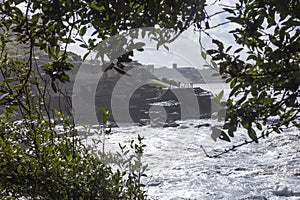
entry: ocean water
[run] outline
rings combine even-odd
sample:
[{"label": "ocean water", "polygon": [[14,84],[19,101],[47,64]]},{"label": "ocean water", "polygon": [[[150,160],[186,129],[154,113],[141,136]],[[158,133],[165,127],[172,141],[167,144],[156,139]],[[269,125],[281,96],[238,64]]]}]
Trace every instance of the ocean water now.
[{"label": "ocean water", "polygon": [[[215,119],[199,119],[179,121],[180,126],[164,128],[148,126],[139,126],[127,124],[121,124],[120,127],[112,128],[112,134],[106,138],[105,145],[105,150],[114,153],[119,151],[119,143],[129,145],[131,140],[136,139],[138,134],[145,138],[144,143],[147,145],[142,159],[143,165],[148,164],[147,178],[142,181],[146,184],[148,199],[153,200],[184,200],[182,199],[203,200],[227,199],[230,200],[248,200],[252,199],[261,200],[279,200],[283,199],[292,200],[300,200],[300,130],[295,128],[287,130],[281,134],[274,134],[265,139],[261,139],[258,144],[254,143],[248,144],[217,158],[210,158],[205,155],[203,148],[210,155],[214,155],[221,152],[225,149],[241,143],[245,140],[249,140],[245,130],[243,129],[238,129],[234,137],[230,143],[220,140],[214,141],[211,137],[212,132],[211,127],[222,124]],[[211,91],[215,95],[224,90],[224,99],[228,96],[230,91],[228,85],[224,84],[204,84],[200,85],[195,85]],[[86,143],[92,145],[92,140],[100,136],[94,135],[86,137]],[[197,128],[198,124],[208,124],[211,126],[204,126]]]},{"label": "ocean water", "polygon": [[[231,143],[216,140],[216,143],[211,137],[211,128],[203,126],[199,128],[194,127],[197,125],[207,123],[214,125],[220,123],[213,119],[204,119],[202,120],[188,120],[177,122],[181,125],[177,127],[160,128],[148,126],[142,126],[126,125],[112,129],[112,135],[108,136],[105,143],[107,151],[114,152],[118,151],[118,144],[129,144],[132,139],[136,139],[138,134],[145,137],[146,148],[142,159],[143,163],[149,165],[147,172],[148,177],[144,181],[148,195],[148,199],[156,200],[199,199],[240,199],[275,199],[300,199],[300,135],[298,129],[292,129],[288,130],[282,134],[274,134],[265,139],[261,140],[259,144],[252,143],[239,148],[218,158],[210,158],[206,157],[201,146],[205,149],[207,153],[212,155],[222,151],[227,148],[240,143],[247,139],[245,131],[241,129],[237,131],[236,136]],[[93,135],[86,138],[86,143],[91,144],[92,139],[99,136]]]}]

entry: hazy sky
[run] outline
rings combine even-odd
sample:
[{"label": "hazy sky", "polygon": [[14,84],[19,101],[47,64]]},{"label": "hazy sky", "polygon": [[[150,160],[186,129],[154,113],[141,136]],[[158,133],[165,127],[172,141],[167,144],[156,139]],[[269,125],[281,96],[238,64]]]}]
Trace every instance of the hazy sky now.
[{"label": "hazy sky", "polygon": [[[136,57],[132,58],[144,64],[153,64],[157,66],[164,66],[171,67],[173,63],[177,63],[178,67],[183,66],[192,66],[198,68],[202,68],[205,63],[201,55],[201,48],[199,42],[199,33],[194,31],[193,32],[193,27],[181,34],[174,42],[168,45],[169,50],[162,47],[158,50],[156,48],[156,43],[148,38],[140,39],[138,40],[147,44],[144,52],[135,52],[135,56]],[[228,34],[228,31],[235,28],[235,24],[227,24],[222,26],[215,28],[209,31],[209,34],[214,37],[228,45],[234,45],[234,41],[233,37]],[[222,10],[223,9],[219,6],[220,1],[210,0],[206,2],[208,3],[207,11],[210,15]],[[225,22],[227,16],[223,14],[219,14],[211,18],[210,22],[212,26]],[[202,34],[202,45],[207,49],[215,47],[211,41],[212,39]],[[69,49],[81,55],[83,55],[85,51],[76,45],[72,44]],[[227,5],[231,5],[237,1],[233,0],[224,0],[220,3]],[[85,37],[87,39],[89,38]]]},{"label": "hazy sky", "polygon": [[[177,63],[179,67],[182,66],[192,66],[198,68],[202,68],[204,61],[201,56],[201,50],[199,42],[199,34],[196,32],[194,32],[191,27],[190,29],[181,34],[174,42],[168,45],[169,51],[162,47],[158,50],[156,50],[156,43],[151,42],[148,37],[139,41],[146,43],[146,47],[144,52],[135,52],[135,56],[134,59],[144,64],[153,64],[157,66],[166,66],[171,67],[173,63]],[[234,28],[234,24],[228,24],[211,30],[209,33],[212,36],[229,45],[234,44],[234,40],[227,32]],[[224,0],[220,1],[212,0],[208,0],[206,4],[210,5],[206,7],[208,13],[213,14],[217,12],[222,10],[219,4],[231,5],[237,0]],[[226,15],[222,14],[212,17],[210,22],[212,26],[224,22],[226,19]],[[70,44],[68,49],[82,56],[85,54],[86,50],[80,47],[79,48],[79,44]],[[207,49],[214,47],[211,42],[211,38],[207,37],[202,34],[202,45]],[[25,11],[25,4],[21,4],[20,8]],[[84,36],[85,40],[88,40],[90,36]],[[90,30],[86,33],[92,33],[94,30]]]},{"label": "hazy sky", "polygon": [[[148,38],[138,38],[136,42],[142,42],[146,44],[143,52],[135,51],[133,59],[138,61],[144,64],[153,64],[159,66],[166,66],[171,67],[173,63],[177,63],[179,67],[180,66],[191,66],[198,67],[202,68],[204,62],[201,56],[201,52],[200,47],[198,40],[199,40],[199,36],[197,32],[194,32],[191,28],[183,33],[174,41],[170,44],[167,44],[167,49],[162,46],[157,50],[156,47],[157,42]],[[69,46],[69,50],[73,51],[81,55],[83,55],[86,51],[78,46],[78,44],[73,44]],[[85,40],[88,40],[89,36],[85,36]],[[109,40],[113,41],[114,37]]]}]

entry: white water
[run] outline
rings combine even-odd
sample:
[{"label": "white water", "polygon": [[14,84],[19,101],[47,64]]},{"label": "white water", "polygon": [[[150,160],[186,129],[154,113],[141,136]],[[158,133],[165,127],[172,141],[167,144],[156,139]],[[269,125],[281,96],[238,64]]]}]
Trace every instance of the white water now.
[{"label": "white water", "polygon": [[[266,139],[261,140],[259,144],[251,144],[244,146],[233,152],[228,153],[220,158],[207,158],[200,147],[202,144],[208,153],[213,154],[219,152],[223,149],[239,143],[245,137],[242,129],[236,133],[237,137],[230,143],[220,141],[214,142],[210,137],[211,132],[210,127],[195,128],[194,126],[203,123],[217,124],[212,120],[189,120],[181,122],[181,127],[171,128],[156,128],[148,126],[139,127],[137,126],[127,126],[119,128],[113,128],[113,134],[107,139],[106,144],[107,148],[114,152],[118,147],[118,143],[129,144],[130,140],[137,138],[137,134],[144,136],[146,145],[147,145],[143,159],[143,163],[149,165],[147,185],[148,195],[148,199],[213,199],[279,199],[300,199],[300,135],[297,129],[290,130],[281,135],[273,135]],[[87,138],[87,142],[90,142],[95,135]]]},{"label": "white water", "polygon": [[[145,137],[145,144],[147,145],[143,159],[143,164],[149,164],[149,170],[145,173],[149,176],[146,182],[148,195],[148,199],[156,200],[195,199],[199,200],[232,199],[240,200],[244,199],[262,199],[279,200],[283,199],[294,200],[300,200],[300,129],[294,129],[289,130],[280,135],[275,134],[266,139],[260,140],[259,144],[252,143],[241,147],[236,150],[226,154],[219,158],[208,158],[200,147],[203,146],[207,152],[211,155],[217,154],[225,149],[241,143],[247,138],[245,130],[242,129],[237,131],[236,136],[231,143],[223,141],[213,141],[211,137],[211,128],[207,127],[195,128],[196,125],[208,123],[212,126],[216,125],[220,122],[212,119],[205,119],[201,120],[188,120],[180,122],[180,127],[158,128],[147,126],[133,126],[129,125],[111,129],[113,133],[106,142],[106,148],[113,152],[119,149],[118,144],[129,144],[132,139],[137,139],[138,134]],[[229,95],[228,85],[224,84],[215,84],[207,85],[196,85],[217,94],[224,89],[225,97]],[[97,136],[92,136],[87,139],[87,143],[91,143],[91,139]]]}]

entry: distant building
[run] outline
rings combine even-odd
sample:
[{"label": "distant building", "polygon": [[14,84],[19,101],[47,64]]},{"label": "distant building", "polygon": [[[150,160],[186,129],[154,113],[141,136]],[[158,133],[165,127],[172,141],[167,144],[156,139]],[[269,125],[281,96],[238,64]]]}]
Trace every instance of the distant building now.
[{"label": "distant building", "polygon": [[192,67],[178,67],[176,63],[175,62],[172,66],[172,68],[163,67],[159,68],[154,68],[154,75],[161,80],[165,78],[166,79],[171,80],[182,83],[183,84],[188,84],[192,83],[197,84],[205,83],[203,78],[197,69],[196,69]]},{"label": "distant building", "polygon": [[215,75],[213,75],[219,73],[213,69],[197,69],[193,67],[178,67],[176,63],[174,63],[173,65],[172,63],[172,68],[169,68],[165,66],[158,68],[154,68],[153,74],[158,78],[162,80],[165,79],[171,80],[179,83],[180,82],[182,86],[186,86],[192,84],[205,84],[220,83],[224,83],[224,79],[223,81],[220,76]]}]

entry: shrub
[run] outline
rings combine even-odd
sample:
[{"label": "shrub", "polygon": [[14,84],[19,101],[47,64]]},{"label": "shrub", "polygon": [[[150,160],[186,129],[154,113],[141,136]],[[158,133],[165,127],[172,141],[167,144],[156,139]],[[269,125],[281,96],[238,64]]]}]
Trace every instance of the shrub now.
[{"label": "shrub", "polygon": [[[95,140],[95,146],[86,146],[77,134],[75,127],[70,116],[64,115],[57,110],[52,115],[45,97],[47,92],[46,87],[41,87],[40,81],[42,80],[34,70],[22,66],[23,62],[6,57],[2,57],[1,70],[3,79],[0,83],[0,89],[5,94],[0,97],[1,108],[3,112],[0,117],[0,195],[5,198],[16,199],[20,198],[33,199],[144,199],[146,195],[141,180],[146,168],[141,165],[141,158],[144,146],[142,137],[138,137],[139,142],[131,141],[131,149],[121,145],[121,153],[116,154],[104,152],[104,141]],[[106,124],[108,112],[104,111],[103,116],[104,124],[99,132],[105,135],[112,131]],[[103,142],[103,149],[97,150],[97,144]],[[58,125],[62,126],[63,130],[57,131]]]},{"label": "shrub", "polygon": [[[25,197],[49,199],[145,199],[144,185],[141,182],[141,176],[144,176],[141,163],[141,157],[144,145],[142,143],[143,138],[139,137],[139,143],[131,142],[131,146],[134,151],[129,160],[126,156],[131,152],[124,149],[127,147],[120,145],[123,153],[119,153],[118,156],[111,153],[104,154],[100,152],[95,147],[83,145],[82,139],[74,136],[76,130],[67,123],[64,126],[64,134],[60,135],[55,132],[51,125],[52,122],[45,120],[36,122],[28,121],[18,125],[6,119],[7,113],[1,114],[0,135],[0,157],[1,161],[0,166],[0,191],[1,196],[12,197],[16,198]],[[56,135],[55,139],[52,135]]]}]

